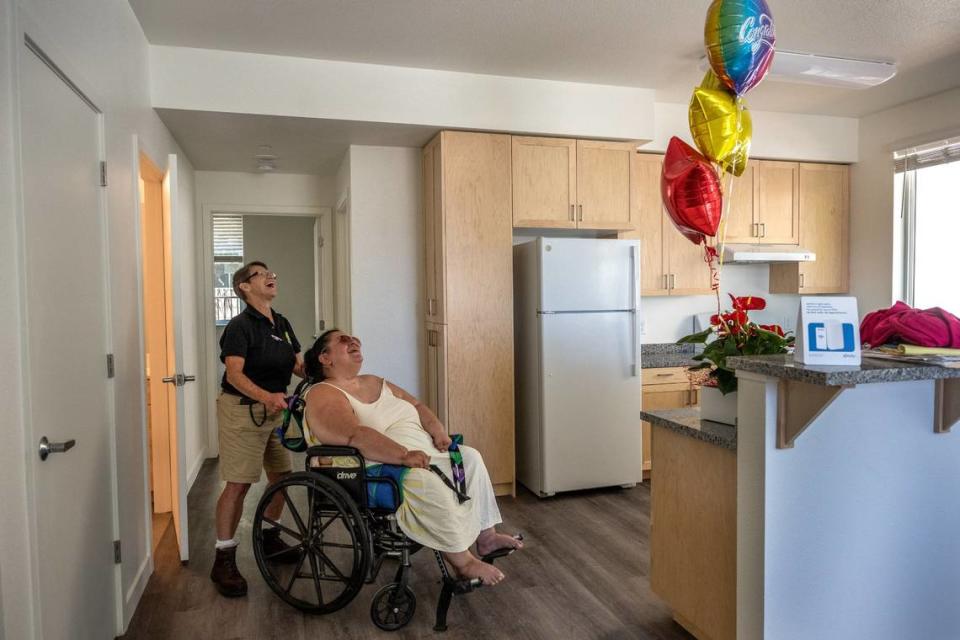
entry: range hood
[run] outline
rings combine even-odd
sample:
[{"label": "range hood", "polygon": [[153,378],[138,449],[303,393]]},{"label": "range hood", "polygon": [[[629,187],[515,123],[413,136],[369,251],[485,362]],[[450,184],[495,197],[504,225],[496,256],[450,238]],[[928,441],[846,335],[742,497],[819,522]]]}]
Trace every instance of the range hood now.
[{"label": "range hood", "polygon": [[725,246],[723,252],[723,260],[725,264],[732,263],[772,263],[795,262],[808,262],[815,261],[816,257],[815,253],[794,245],[771,245],[731,244]]}]

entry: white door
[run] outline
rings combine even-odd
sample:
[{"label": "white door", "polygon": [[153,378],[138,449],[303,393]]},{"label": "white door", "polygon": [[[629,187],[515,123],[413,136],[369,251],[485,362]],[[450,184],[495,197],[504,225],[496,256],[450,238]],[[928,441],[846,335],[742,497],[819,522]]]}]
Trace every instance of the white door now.
[{"label": "white door", "polygon": [[597,487],[633,484],[641,481],[641,432],[640,428],[641,388],[637,356],[636,316],[629,312],[605,312],[601,313],[564,313],[541,315],[542,371],[542,491],[548,493]]},{"label": "white door", "polygon": [[76,443],[69,451],[51,454],[45,461],[31,454],[34,500],[41,636],[46,640],[74,638],[112,638],[115,634],[115,571],[113,557],[113,495],[111,475],[115,462],[112,452],[111,384],[107,379],[108,323],[106,233],[99,173],[102,134],[100,114],[28,48],[23,47],[19,68],[24,225],[23,229],[28,371],[26,380],[29,425],[35,447],[44,436],[54,443]]},{"label": "white door", "polygon": [[171,272],[168,281],[173,282],[172,298],[167,310],[169,323],[173,326],[173,348],[166,360],[174,366],[163,380],[174,386],[176,409],[169,414],[176,420],[176,438],[171,440],[171,474],[176,481],[177,491],[173,492],[172,514],[182,562],[189,559],[187,515],[188,465],[196,462],[191,459],[188,463],[187,449],[199,454],[199,448],[187,439],[203,432],[200,424],[201,394],[196,381],[196,373],[199,369],[195,302],[196,298],[195,280],[186,278],[197,270],[193,269],[194,224],[185,217],[184,207],[178,207],[179,200],[177,155],[169,154],[168,165],[163,181],[163,203],[165,224],[170,224],[167,237],[171,238],[169,260],[166,266]]},{"label": "white door", "polygon": [[638,302],[636,296],[639,253],[639,242],[634,240],[579,239],[573,238],[538,238],[542,274],[540,311],[587,311],[633,309]]}]

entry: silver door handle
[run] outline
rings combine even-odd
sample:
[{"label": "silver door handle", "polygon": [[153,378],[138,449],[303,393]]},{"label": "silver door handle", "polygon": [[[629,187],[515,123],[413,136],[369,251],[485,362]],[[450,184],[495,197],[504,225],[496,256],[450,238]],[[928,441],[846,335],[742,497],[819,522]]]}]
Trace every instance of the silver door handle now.
[{"label": "silver door handle", "polygon": [[176,375],[174,376],[170,376],[162,378],[162,382],[177,385],[177,377]]},{"label": "silver door handle", "polygon": [[765,237],[765,223],[760,223],[760,237]]},{"label": "silver door handle", "polygon": [[50,442],[45,435],[40,439],[39,446],[39,456],[42,461],[46,460],[48,456],[54,453],[65,453],[74,447],[76,442],[73,438],[64,442]]},{"label": "silver door handle", "polygon": [[188,382],[192,382],[196,381],[196,376],[192,375],[183,375],[182,377],[184,383]]},{"label": "silver door handle", "polygon": [[578,204],[578,221],[583,221],[583,208],[582,204]]},{"label": "silver door handle", "polygon": [[672,274],[669,274],[669,289],[672,290],[675,288],[675,274],[670,273]]},{"label": "silver door handle", "polygon": [[804,287],[804,275],[805,274],[801,273],[799,275],[799,287],[802,288]]},{"label": "silver door handle", "polygon": [[575,221],[575,206],[574,204],[570,204],[570,221]]},{"label": "silver door handle", "polygon": [[759,223],[752,223],[752,236],[755,237],[759,237],[760,233],[759,232]]}]

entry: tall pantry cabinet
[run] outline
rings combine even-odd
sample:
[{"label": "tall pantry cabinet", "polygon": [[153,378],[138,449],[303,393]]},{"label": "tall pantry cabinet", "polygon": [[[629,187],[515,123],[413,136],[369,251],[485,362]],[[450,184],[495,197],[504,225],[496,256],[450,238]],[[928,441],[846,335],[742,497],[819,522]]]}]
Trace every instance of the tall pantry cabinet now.
[{"label": "tall pantry cabinet", "polygon": [[426,333],[427,403],[452,433],[462,433],[466,444],[481,451],[497,495],[514,494],[515,488],[512,232],[511,137],[506,135],[443,131],[423,149],[423,192],[426,262]]}]

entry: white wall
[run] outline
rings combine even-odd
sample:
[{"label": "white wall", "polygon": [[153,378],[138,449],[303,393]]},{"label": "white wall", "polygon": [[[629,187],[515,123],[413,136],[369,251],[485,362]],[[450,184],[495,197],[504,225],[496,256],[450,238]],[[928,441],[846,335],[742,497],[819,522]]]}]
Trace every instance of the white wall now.
[{"label": "white wall", "polygon": [[[34,26],[33,37],[104,110],[106,153],[109,166],[108,211],[112,337],[116,363],[115,410],[119,489],[119,523],[124,552],[121,568],[123,596],[137,602],[150,566],[147,532],[150,516],[145,505],[146,485],[144,442],[143,370],[138,291],[136,198],[136,171],[131,136],[138,135],[143,146],[155,160],[180,150],[152,109],[149,101],[147,43],[129,4],[120,0],[78,0],[68,3],[45,0],[0,0],[0,25],[4,30],[0,52],[0,79],[3,83],[0,113],[4,135],[0,136],[0,201],[9,206],[0,206],[0,248],[5,257],[19,256],[16,229],[18,163],[13,139],[5,133],[18,130],[12,106],[19,100],[10,73],[13,58],[22,47],[9,19],[19,5]],[[0,390],[8,400],[4,418],[13,422],[2,430],[7,439],[0,452],[3,480],[0,484],[0,539],[0,553],[3,631],[7,638],[31,638],[39,612],[30,605],[30,593],[34,586],[27,553],[31,526],[26,509],[25,463],[36,454],[23,429],[19,361],[21,336],[18,325],[22,297],[16,275],[18,260],[8,260],[11,276],[0,280],[0,290],[9,305],[0,326],[0,355],[6,364],[0,371]],[[180,167],[186,181],[192,170],[188,160],[180,153]]]},{"label": "white wall", "polygon": [[[858,161],[858,120],[853,118],[760,111],[751,110],[753,131],[750,156],[758,158],[821,162],[849,163]],[[651,142],[641,147],[645,151],[665,151],[670,138],[675,135],[692,145],[688,121],[688,104],[655,103],[654,108],[655,135]]]},{"label": "white wall", "polygon": [[316,206],[335,206],[336,202],[335,177],[304,174],[196,171],[196,183],[198,210],[207,205]]},{"label": "white wall", "polygon": [[421,392],[424,374],[423,357],[422,302],[425,290],[423,228],[420,199],[421,151],[414,148],[351,146],[349,154],[352,324],[353,333],[362,339],[366,372],[383,376],[418,397]]},{"label": "white wall", "polygon": [[153,101],[155,107],[237,113],[248,113],[358,121],[413,124],[452,128],[507,131],[573,136],[647,140],[653,137],[653,91],[649,89],[499,76],[182,47],[156,46],[151,48],[151,78]]},{"label": "white wall", "polygon": [[873,309],[889,306],[894,300],[894,253],[893,174],[892,153],[903,148],[960,134],[960,88],[863,117],[860,124],[859,161],[851,170],[851,287],[858,300],[861,315]]}]

